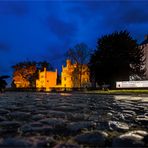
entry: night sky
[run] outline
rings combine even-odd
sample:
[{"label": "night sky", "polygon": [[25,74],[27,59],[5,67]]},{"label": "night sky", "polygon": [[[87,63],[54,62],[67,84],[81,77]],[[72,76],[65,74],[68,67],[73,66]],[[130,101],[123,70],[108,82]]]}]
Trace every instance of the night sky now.
[{"label": "night sky", "polygon": [[137,39],[139,43],[144,40],[144,36],[148,33],[148,0],[130,1],[126,0],[118,1],[113,1],[109,0],[103,1],[98,0],[94,1],[85,0],[77,1],[79,0],[72,1],[68,0],[52,1],[48,0],[48,1],[31,0],[21,1],[12,1],[1,0],[0,3],[0,75],[7,74],[12,76],[12,70],[11,66],[19,62],[29,60],[41,61],[46,60],[52,64],[56,68],[60,69],[62,64],[64,64],[64,54],[67,50],[75,45],[75,44],[83,42],[87,44],[90,49],[95,49],[97,39],[103,35],[111,33],[115,31],[120,31],[125,29],[129,31],[133,38]]}]

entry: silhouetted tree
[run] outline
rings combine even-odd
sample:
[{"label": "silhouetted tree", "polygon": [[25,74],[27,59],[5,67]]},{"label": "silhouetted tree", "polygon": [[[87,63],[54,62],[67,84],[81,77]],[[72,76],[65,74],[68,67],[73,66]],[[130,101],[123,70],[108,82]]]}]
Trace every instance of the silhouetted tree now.
[{"label": "silhouetted tree", "polygon": [[7,75],[3,76],[0,76],[0,92],[3,92],[6,87],[7,83],[4,79],[9,78],[9,76],[5,76]]},{"label": "silhouetted tree", "polygon": [[[70,48],[66,53],[66,58],[70,59],[73,62],[71,63],[76,63],[76,67],[73,73],[74,78],[77,79],[78,82],[80,87],[81,87],[81,83],[82,71],[83,65],[88,63],[90,55],[91,50],[88,47],[85,43],[78,43],[80,44],[76,44],[73,48]],[[78,76],[77,78],[74,76]]]},{"label": "silhouetted tree", "polygon": [[132,76],[139,78],[143,78],[145,73],[144,65],[144,61],[145,59],[143,58],[144,54],[143,50],[138,47],[137,41],[133,39],[127,31],[120,31],[122,32],[117,32],[107,35],[104,36],[97,41],[97,48],[91,56],[89,64],[91,72],[91,77],[95,78],[95,81],[101,84],[105,83],[114,85],[116,81],[126,80],[129,80],[129,77]]},{"label": "silhouetted tree", "polygon": [[55,69],[53,67],[49,62],[45,61],[41,61],[37,63],[37,69],[40,69],[41,71],[45,69],[43,68],[45,68],[50,71],[51,70]]}]

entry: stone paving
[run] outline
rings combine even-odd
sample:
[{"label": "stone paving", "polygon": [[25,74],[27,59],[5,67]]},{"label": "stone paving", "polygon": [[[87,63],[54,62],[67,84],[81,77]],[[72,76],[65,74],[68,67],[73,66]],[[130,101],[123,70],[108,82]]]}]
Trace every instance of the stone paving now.
[{"label": "stone paving", "polygon": [[65,147],[69,148],[90,147],[148,147],[148,97],[143,97],[121,96],[91,94],[87,94],[51,93],[33,93],[29,92],[25,93],[21,92],[7,92],[0,95],[0,147],[26,147],[30,148],[31,147],[35,148],[42,147],[49,147],[60,148]]}]

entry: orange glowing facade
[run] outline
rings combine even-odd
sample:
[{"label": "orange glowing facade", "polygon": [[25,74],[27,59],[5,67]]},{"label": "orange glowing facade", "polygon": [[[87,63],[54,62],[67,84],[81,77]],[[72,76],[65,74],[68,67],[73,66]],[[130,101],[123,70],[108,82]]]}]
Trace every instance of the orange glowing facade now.
[{"label": "orange glowing facade", "polygon": [[[78,88],[83,87],[83,88],[90,87],[90,80],[89,75],[90,75],[88,66],[84,64],[83,65],[77,64],[71,64],[73,63],[69,60],[66,61],[66,66],[62,66],[62,70],[60,80],[61,78],[61,83],[57,85],[58,77],[57,69],[56,71],[47,71],[45,67],[43,71],[41,71],[39,70],[38,78],[35,83],[37,89],[40,90],[44,90],[48,91],[52,89],[53,88],[57,88],[66,89],[70,88],[70,89],[74,88]],[[16,71],[14,74],[13,79],[16,86],[16,88],[28,88],[30,85],[30,83],[27,79],[23,78],[21,74],[20,73]]]},{"label": "orange glowing facade", "polygon": [[57,83],[57,69],[55,72],[51,71],[47,71],[45,67],[44,70],[45,71],[39,71],[39,79],[36,80],[36,87],[37,89],[41,89],[50,90],[50,88],[55,87]]},{"label": "orange glowing facade", "polygon": [[83,65],[73,64],[72,64],[70,60],[67,60],[66,62],[66,66],[64,66],[66,67],[62,66],[61,79],[61,87],[68,88],[73,88],[88,87],[90,86],[90,80],[89,76],[90,74],[88,66],[84,64]]}]

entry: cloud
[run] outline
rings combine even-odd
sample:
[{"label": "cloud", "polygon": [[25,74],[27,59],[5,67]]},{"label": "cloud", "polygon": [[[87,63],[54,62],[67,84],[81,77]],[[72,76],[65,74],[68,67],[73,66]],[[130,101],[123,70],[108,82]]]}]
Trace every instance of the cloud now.
[{"label": "cloud", "polygon": [[126,9],[125,14],[124,12],[121,16],[121,20],[126,23],[129,24],[135,24],[148,23],[148,18],[147,20],[148,12],[144,9],[143,11],[143,9],[139,7],[140,8],[134,7]]},{"label": "cloud", "polygon": [[[128,1],[108,1],[102,2],[98,1],[90,6],[85,6],[86,9],[86,7],[88,8],[87,10],[89,13],[89,15],[84,18],[82,19],[87,20],[87,17],[89,18],[88,22],[92,21],[89,19],[92,18],[93,20],[93,22],[88,26],[89,28],[90,31],[90,27],[93,27],[96,33],[97,30],[98,34],[97,36],[98,36],[114,32],[115,31],[126,30],[124,29],[131,31],[133,35],[136,34],[138,34],[144,30],[145,30],[145,27],[142,31],[141,25],[142,26],[148,25],[148,20],[146,16],[148,15],[148,12],[146,7],[148,3],[148,2]],[[137,30],[133,30],[132,28],[137,28]],[[93,10],[93,6],[94,8],[96,10]],[[84,4],[87,5],[88,5],[88,3]],[[83,10],[84,12],[84,9],[80,10],[82,11]],[[79,12],[78,10],[77,14]],[[94,5],[95,3],[95,7]]]},{"label": "cloud", "polygon": [[10,50],[10,48],[8,44],[1,42],[0,43],[0,51],[4,51],[9,52]]},{"label": "cloud", "polygon": [[[52,62],[55,64],[59,63],[67,49],[74,47],[74,45],[81,42],[85,42],[90,48],[95,48],[96,44],[97,38],[114,31],[119,31],[125,29],[129,30],[134,37],[139,40],[142,40],[144,36],[147,32],[148,21],[147,17],[148,15],[148,11],[147,6],[148,2],[128,1],[90,1],[86,0],[76,1],[66,1],[68,0],[60,1],[12,1],[0,1],[0,21],[1,19],[0,28],[0,56],[1,66],[3,67],[17,63],[28,58],[32,60],[47,60]],[[61,64],[58,65],[61,67]]]},{"label": "cloud", "polygon": [[48,22],[47,24],[51,32],[52,32],[60,39],[67,39],[72,37],[73,35],[74,37],[77,30],[77,28],[76,24],[70,23],[72,22],[68,22],[64,20],[63,20],[60,18],[56,17],[52,17],[50,16],[47,21]]},{"label": "cloud", "polygon": [[7,0],[9,1],[5,0],[7,1],[0,1],[0,14],[7,15],[11,15],[22,16],[28,13],[28,7],[27,2],[23,1],[11,1]]}]

